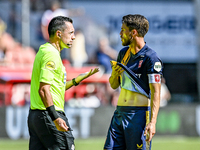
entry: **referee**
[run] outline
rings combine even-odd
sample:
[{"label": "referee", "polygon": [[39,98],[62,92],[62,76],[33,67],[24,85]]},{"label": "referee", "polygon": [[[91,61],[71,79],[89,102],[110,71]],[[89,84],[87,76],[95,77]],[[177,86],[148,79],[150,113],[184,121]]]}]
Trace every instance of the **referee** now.
[{"label": "referee", "polygon": [[41,45],[35,59],[32,72],[31,85],[31,95],[30,93],[31,104],[28,119],[28,125],[30,137],[29,144],[29,150],[75,150],[74,142],[74,138],[71,131],[72,131],[69,125],[68,120],[64,112],[64,95],[66,90],[73,86],[77,86],[81,81],[94,74],[100,70],[98,68],[92,69],[88,72],[82,74],[75,78],[70,81],[66,81],[66,70],[61,60],[60,53],[63,48],[70,48],[74,39],[75,39],[73,23],[72,19],[63,16],[59,16],[52,19],[49,24],[48,28],[49,38],[49,42]]}]

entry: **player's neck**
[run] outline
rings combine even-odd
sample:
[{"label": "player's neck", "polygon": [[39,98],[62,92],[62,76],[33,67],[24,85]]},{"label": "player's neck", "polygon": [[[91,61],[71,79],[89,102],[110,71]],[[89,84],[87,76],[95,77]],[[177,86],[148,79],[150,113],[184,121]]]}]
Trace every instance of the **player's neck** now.
[{"label": "player's neck", "polygon": [[131,49],[131,51],[134,55],[140,51],[145,45],[144,39],[139,39],[135,41],[130,44],[129,46]]}]

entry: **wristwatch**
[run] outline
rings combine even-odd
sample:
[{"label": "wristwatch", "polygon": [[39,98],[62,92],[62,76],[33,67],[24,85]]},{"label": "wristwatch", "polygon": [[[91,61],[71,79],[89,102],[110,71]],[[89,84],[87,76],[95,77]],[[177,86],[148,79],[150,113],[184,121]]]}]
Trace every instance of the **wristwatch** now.
[{"label": "wristwatch", "polygon": [[80,84],[76,82],[74,77],[72,80],[74,86],[76,86]]}]

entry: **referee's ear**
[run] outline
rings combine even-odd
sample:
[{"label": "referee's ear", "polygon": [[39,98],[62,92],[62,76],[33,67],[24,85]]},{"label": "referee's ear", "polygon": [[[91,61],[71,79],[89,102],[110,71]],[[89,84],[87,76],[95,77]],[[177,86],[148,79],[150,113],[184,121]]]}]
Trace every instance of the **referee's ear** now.
[{"label": "referee's ear", "polygon": [[56,37],[60,39],[61,37],[61,31],[59,30],[57,30],[56,35]]}]

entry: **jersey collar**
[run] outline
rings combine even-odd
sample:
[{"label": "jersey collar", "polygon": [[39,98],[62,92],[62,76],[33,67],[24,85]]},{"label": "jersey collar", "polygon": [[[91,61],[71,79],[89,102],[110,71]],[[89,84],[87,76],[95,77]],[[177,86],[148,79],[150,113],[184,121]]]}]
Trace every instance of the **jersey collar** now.
[{"label": "jersey collar", "polygon": [[53,50],[57,51],[60,55],[60,51],[54,47],[51,43],[47,42],[52,48],[53,46]]},{"label": "jersey collar", "polygon": [[145,44],[143,48],[137,53],[135,55],[131,53],[132,57],[133,55],[135,60],[137,58],[140,57],[144,57],[145,54],[148,47],[146,44]]}]

